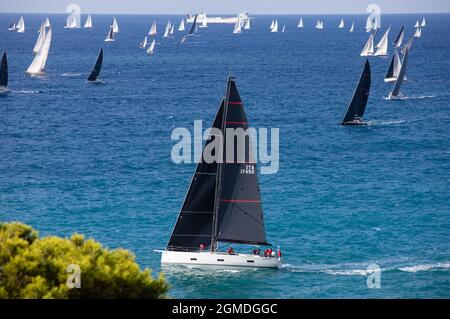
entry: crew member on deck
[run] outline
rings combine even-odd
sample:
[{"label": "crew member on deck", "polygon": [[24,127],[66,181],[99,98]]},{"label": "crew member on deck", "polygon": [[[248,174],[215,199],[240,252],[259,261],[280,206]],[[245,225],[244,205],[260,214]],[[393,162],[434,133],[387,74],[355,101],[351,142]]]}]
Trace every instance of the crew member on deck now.
[{"label": "crew member on deck", "polygon": [[201,252],[205,250],[205,245],[201,243],[199,248]]},{"label": "crew member on deck", "polygon": [[227,250],[227,253],[231,255],[233,255],[235,253],[233,248],[231,247],[230,246]]}]

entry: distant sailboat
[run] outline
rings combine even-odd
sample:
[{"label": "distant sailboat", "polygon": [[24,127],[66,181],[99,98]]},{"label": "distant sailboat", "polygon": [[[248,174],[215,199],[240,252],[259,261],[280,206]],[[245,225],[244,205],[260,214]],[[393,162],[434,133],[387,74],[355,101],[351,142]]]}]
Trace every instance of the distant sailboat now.
[{"label": "distant sailboat", "polygon": [[170,35],[173,35],[174,33],[174,31],[175,25],[173,24],[172,23],[170,31]]},{"label": "distant sailboat", "polygon": [[44,23],[44,27],[49,28],[51,27],[50,22],[48,17],[47,17]]},{"label": "distant sailboat", "polygon": [[191,26],[189,33],[183,37],[180,43],[184,43],[186,40],[188,36],[192,36],[195,32],[197,29],[197,19],[198,15],[195,15],[194,19]]},{"label": "distant sailboat", "polygon": [[92,28],[93,26],[91,14],[89,14],[87,18],[83,27],[86,28]]},{"label": "distant sailboat", "polygon": [[425,27],[426,25],[425,17],[422,18],[421,27]]},{"label": "distant sailboat", "polygon": [[171,28],[171,24],[170,20],[169,20],[166,26],[165,31],[163,37],[165,38],[169,37]]},{"label": "distant sailboat", "polygon": [[143,49],[146,48],[147,42],[148,40],[146,35],[144,39],[140,44],[139,47]]},{"label": "distant sailboat", "polygon": [[146,51],[148,54],[153,54],[154,52],[155,43],[155,39],[153,39],[153,40],[149,47]]},{"label": "distant sailboat", "polygon": [[283,25],[282,32],[283,34],[285,31],[285,25]]},{"label": "distant sailboat", "polygon": [[272,30],[275,24],[275,20],[272,20],[271,24],[269,28],[271,30]]},{"label": "distant sailboat", "polygon": [[391,99],[400,99],[404,97],[404,96],[400,91],[401,86],[404,80],[406,71],[407,61],[409,49],[406,49],[405,55],[404,55],[401,67],[398,75],[393,89],[389,94],[388,98]]},{"label": "distant sailboat", "polygon": [[8,68],[6,52],[4,52],[0,63],[0,94],[4,94],[8,92],[10,90],[7,88],[8,84]]},{"label": "distant sailboat", "polygon": [[353,97],[341,124],[345,126],[350,125],[367,125],[367,122],[362,121],[363,116],[369,96],[371,83],[371,72],[369,62],[370,61],[366,60],[365,65],[358,84],[353,95]]},{"label": "distant sailboat", "polygon": [[251,28],[251,20],[248,18],[245,23],[244,29],[246,30],[250,30]]},{"label": "distant sailboat", "polygon": [[21,17],[17,24],[16,25],[16,29],[18,33],[24,33],[25,31],[25,24],[23,16],[21,16]]},{"label": "distant sailboat", "polygon": [[111,42],[115,41],[113,29],[113,26],[110,26],[110,28],[106,37],[104,41],[107,42]]},{"label": "distant sailboat", "polygon": [[344,28],[344,21],[342,17],[338,26],[338,28]]},{"label": "distant sailboat", "polygon": [[149,35],[153,36],[157,34],[157,26],[155,21],[154,21],[149,31],[148,35]]},{"label": "distant sailboat", "polygon": [[184,19],[181,19],[181,21],[178,28],[178,31],[185,31],[185,26]]},{"label": "distant sailboat", "polygon": [[103,59],[103,48],[101,48],[95,63],[87,80],[87,81],[92,82],[98,81],[97,80],[101,70]]},{"label": "distant sailboat", "polygon": [[398,34],[393,43],[395,47],[395,48],[399,48],[401,46],[404,36],[404,27],[403,24]]},{"label": "distant sailboat", "polygon": [[207,16],[205,11],[204,14],[202,16],[202,23],[200,25],[201,28],[205,28],[208,27],[207,20]]},{"label": "distant sailboat", "polygon": [[413,36],[416,38],[420,38],[421,36],[421,28],[419,27],[420,28],[416,28],[416,30]]},{"label": "distant sailboat", "polygon": [[394,50],[394,53],[388,70],[386,75],[384,79],[384,82],[391,82],[396,81],[397,78],[400,72],[401,66],[402,64],[398,53],[397,50]]},{"label": "distant sailboat", "polygon": [[354,21],[353,21],[351,26],[349,30],[349,32],[354,32]]},{"label": "distant sailboat", "polygon": [[16,23],[14,19],[12,19],[11,23],[8,29],[10,31],[16,31]]},{"label": "distant sailboat", "polygon": [[119,31],[119,27],[117,21],[115,17],[113,17],[112,25],[111,23],[113,33],[118,33]]},{"label": "distant sailboat", "polygon": [[37,39],[34,47],[32,51],[34,52],[32,53],[38,53],[43,44],[45,40],[46,34],[46,29],[44,23],[42,23],[39,31],[39,35]]},{"label": "distant sailboat", "polygon": [[368,40],[365,45],[361,53],[359,54],[362,56],[372,56],[374,52],[374,45],[373,38],[373,34],[370,34]]},{"label": "distant sailboat", "polygon": [[387,53],[388,47],[388,37],[390,30],[390,26],[385,33],[383,35],[376,47],[377,49],[377,50],[374,54],[374,56],[385,56],[389,53]]},{"label": "distant sailboat", "polygon": [[32,62],[26,71],[26,73],[30,74],[31,75],[39,75],[44,73],[45,68],[51,43],[52,34],[52,30],[53,29],[49,28],[45,36],[44,42],[35,56]]},{"label": "distant sailboat", "polygon": [[279,21],[275,20],[273,28],[272,27],[271,32],[275,33],[278,32],[278,22]]},{"label": "distant sailboat", "polygon": [[420,25],[419,20],[416,20],[416,22],[414,26],[416,28],[420,27]]},{"label": "distant sailboat", "polygon": [[240,20],[239,17],[235,24],[233,32],[233,34],[238,34],[242,33],[242,25]]},{"label": "distant sailboat", "polygon": [[322,24],[320,20],[318,19],[315,26],[316,29],[322,29]]},{"label": "distant sailboat", "polygon": [[304,26],[302,18],[300,18],[300,19],[297,26],[299,28],[303,28]]},{"label": "distant sailboat", "polygon": [[[217,135],[210,135],[203,149],[200,162],[198,163],[165,251],[156,251],[162,253],[161,264],[177,264],[244,267],[259,268],[279,268],[282,263],[281,257],[264,256],[257,254],[236,253],[232,254],[219,250],[219,243],[227,243],[266,246],[271,245],[267,242],[256,163],[252,145],[253,141],[251,136],[242,152],[226,153],[234,143],[228,142],[225,132],[231,129],[247,131],[249,125],[242,101],[237,88],[235,78],[229,77],[226,92],[221,102],[212,125],[216,132],[220,131],[223,138],[218,139]],[[213,149],[216,155],[212,162],[204,159],[208,154],[214,141],[216,145]]]}]

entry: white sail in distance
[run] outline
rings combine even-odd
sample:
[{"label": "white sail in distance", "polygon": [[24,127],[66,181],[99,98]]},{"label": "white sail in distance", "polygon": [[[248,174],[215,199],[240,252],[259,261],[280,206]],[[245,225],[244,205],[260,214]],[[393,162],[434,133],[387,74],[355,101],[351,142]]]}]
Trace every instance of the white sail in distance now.
[{"label": "white sail in distance", "polygon": [[45,69],[45,67],[47,60],[51,42],[52,34],[52,30],[50,27],[45,36],[44,42],[35,56],[32,62],[26,71],[26,73],[27,73],[31,75],[38,75],[43,73]]},{"label": "white sail in distance", "polygon": [[338,28],[344,28],[344,21],[342,17],[338,26]]},{"label": "white sail in distance", "polygon": [[147,44],[147,36],[145,36],[143,41],[140,43],[139,47],[141,48],[145,48]]},{"label": "white sail in distance", "polygon": [[163,36],[165,38],[169,37],[170,32],[171,28],[171,23],[169,20],[166,26],[165,31],[165,32]]},{"label": "white sail in distance", "polygon": [[116,19],[114,16],[112,24],[112,30],[114,33],[118,33],[119,31],[119,27]]},{"label": "white sail in distance", "polygon": [[154,21],[149,31],[148,35],[149,35],[153,36],[157,34],[157,26],[155,21]]},{"label": "white sail in distance", "polygon": [[48,28],[51,27],[50,22],[48,17],[47,17],[44,23],[44,27]]},{"label": "white sail in distance", "polygon": [[153,40],[149,47],[146,51],[148,54],[152,54],[154,53],[155,41],[156,40]]},{"label": "white sail in distance", "polygon": [[415,39],[416,38],[420,38],[421,36],[421,28],[419,27],[420,28],[416,28],[416,30],[414,34]]},{"label": "white sail in distance", "polygon": [[299,28],[303,28],[304,27],[302,18],[301,17],[297,26]]},{"label": "white sail in distance", "polygon": [[362,56],[372,56],[374,51],[373,34],[371,34],[370,33],[369,38],[364,47],[361,53],[359,54]]},{"label": "white sail in distance", "polygon": [[238,19],[235,24],[233,32],[233,34],[240,34],[242,31],[242,25],[240,19]]},{"label": "white sail in distance", "polygon": [[110,28],[106,37],[104,41],[107,42],[111,42],[115,41],[114,36],[113,28],[111,25]]},{"label": "white sail in distance", "polygon": [[21,16],[21,17],[17,24],[16,23],[16,28],[18,33],[24,33],[25,31],[25,24],[23,16]]},{"label": "white sail in distance", "polygon": [[275,20],[272,20],[271,24],[269,28],[271,30],[272,30],[275,24]]},{"label": "white sail in distance", "polygon": [[245,23],[244,29],[247,30],[251,29],[251,23],[250,19],[247,19]]},{"label": "white sail in distance", "polygon": [[420,27],[419,20],[416,20],[416,22],[414,26],[416,28]]},{"label": "white sail in distance", "polygon": [[425,27],[426,25],[425,17],[422,18],[421,27]]},{"label": "white sail in distance", "polygon": [[91,28],[93,27],[91,14],[89,14],[87,18],[83,27],[86,28]]},{"label": "white sail in distance", "polygon": [[181,19],[181,21],[178,28],[178,31],[185,31],[185,26],[184,19]]},{"label": "white sail in distance", "polygon": [[278,32],[278,22],[279,21],[275,20],[274,25],[271,31],[272,32]]},{"label": "white sail in distance", "polygon": [[353,21],[351,26],[349,30],[349,32],[354,32],[354,21]]}]

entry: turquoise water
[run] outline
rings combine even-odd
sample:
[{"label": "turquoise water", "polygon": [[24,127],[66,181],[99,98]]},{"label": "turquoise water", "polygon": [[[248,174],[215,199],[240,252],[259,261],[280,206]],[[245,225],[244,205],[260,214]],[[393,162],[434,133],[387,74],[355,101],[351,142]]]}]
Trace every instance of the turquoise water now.
[{"label": "turquoise water", "polygon": [[[171,162],[171,133],[174,127],[193,127],[194,120],[211,122],[225,88],[227,74],[235,75],[250,121],[254,127],[280,128],[280,169],[277,174],[260,176],[268,240],[283,247],[285,265],[280,271],[251,269],[201,270],[178,268],[163,269],[172,285],[171,295],[175,297],[204,298],[219,297],[331,298],[374,298],[450,297],[450,143],[449,134],[450,38],[449,15],[429,15],[421,38],[415,40],[408,63],[407,80],[402,90],[408,98],[401,101],[384,100],[393,85],[382,82],[391,58],[370,58],[373,74],[372,90],[364,117],[372,123],[367,127],[342,127],[338,125],[347,107],[364,63],[359,54],[367,39],[363,16],[344,16],[347,26],[355,18],[355,33],[337,29],[340,16],[322,16],[325,30],[317,31],[312,28],[318,16],[304,16],[304,30],[295,29],[298,17],[280,15],[279,22],[288,26],[285,33],[271,34],[268,29],[272,16],[257,16],[251,30],[238,36],[231,34],[233,26],[220,25],[201,30],[183,46],[178,45],[182,35],[163,40],[160,33],[154,55],[150,57],[137,47],[155,18],[160,32],[169,18],[178,23],[181,16],[117,16],[121,30],[115,43],[103,43],[112,16],[93,16],[94,28],[90,30],[63,30],[65,15],[50,15],[54,33],[45,78],[31,78],[23,74],[33,57],[31,52],[43,15],[25,15],[27,33],[19,34],[6,31],[12,15],[1,14],[0,19],[0,50],[6,50],[9,58],[11,94],[0,98],[0,221],[25,221],[41,231],[41,235],[67,236],[76,231],[97,239],[110,248],[122,247],[133,250],[141,266],[160,271],[160,256],[152,250],[165,247],[194,169],[194,165],[177,165]],[[382,26],[392,25],[390,42],[404,23],[408,38],[413,32],[416,15],[388,15],[382,17]],[[90,86],[84,82],[101,46],[106,51],[101,77],[106,84]],[[381,267],[381,289],[367,289],[365,269],[374,262]]]}]

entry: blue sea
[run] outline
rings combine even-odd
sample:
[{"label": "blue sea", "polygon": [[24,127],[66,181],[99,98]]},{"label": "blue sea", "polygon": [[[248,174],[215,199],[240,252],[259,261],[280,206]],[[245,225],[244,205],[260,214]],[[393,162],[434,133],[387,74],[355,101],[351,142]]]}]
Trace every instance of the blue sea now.
[{"label": "blue sea", "polygon": [[[385,99],[394,84],[382,82],[393,51],[392,42],[401,26],[405,25],[405,42],[414,32],[414,22],[423,15],[383,15],[376,42],[388,26],[392,25],[388,57],[369,58],[372,69],[372,89],[364,118],[371,123],[366,127],[343,127],[339,125],[349,103],[365,62],[359,54],[368,38],[364,15],[344,16],[346,29],[336,28],[341,16],[303,16],[305,29],[296,28],[299,16],[255,16],[251,29],[239,35],[232,34],[233,25],[213,25],[201,29],[183,45],[178,44],[184,34],[176,31],[173,38],[162,39],[163,28],[169,19],[178,24],[182,16],[118,15],[119,31],[114,42],[104,43],[112,15],[93,15],[94,29],[63,29],[66,15],[50,15],[53,37],[45,77],[29,77],[24,72],[33,59],[32,51],[40,23],[47,15],[25,15],[26,33],[7,32],[11,18],[19,18],[21,14],[0,14],[0,50],[8,53],[11,93],[0,98],[0,222],[19,221],[33,225],[42,236],[53,235],[69,237],[74,231],[93,238],[110,248],[122,247],[133,251],[140,266],[164,272],[171,285],[170,296],[181,298],[449,298],[450,294],[450,36],[449,14],[425,15],[427,22],[420,39],[415,39],[409,57],[406,83],[401,87],[406,99],[398,101]],[[160,268],[160,255],[152,250],[165,248],[195,168],[195,164],[176,164],[171,161],[172,130],[177,127],[193,128],[194,120],[203,120],[205,126],[211,123],[225,89],[228,74],[235,76],[252,127],[280,128],[280,167],[277,174],[259,176],[268,241],[282,248],[284,264],[281,270]],[[86,79],[101,47],[105,49],[101,77],[105,84],[87,85]],[[158,25],[155,54],[149,57],[139,46],[154,19]],[[372,264],[381,267],[380,288],[369,289],[367,285],[367,267]],[[285,33],[269,33],[269,24],[274,17],[287,28]],[[318,17],[325,22],[321,32],[313,28]],[[355,33],[347,32],[353,19],[355,23]]]}]

